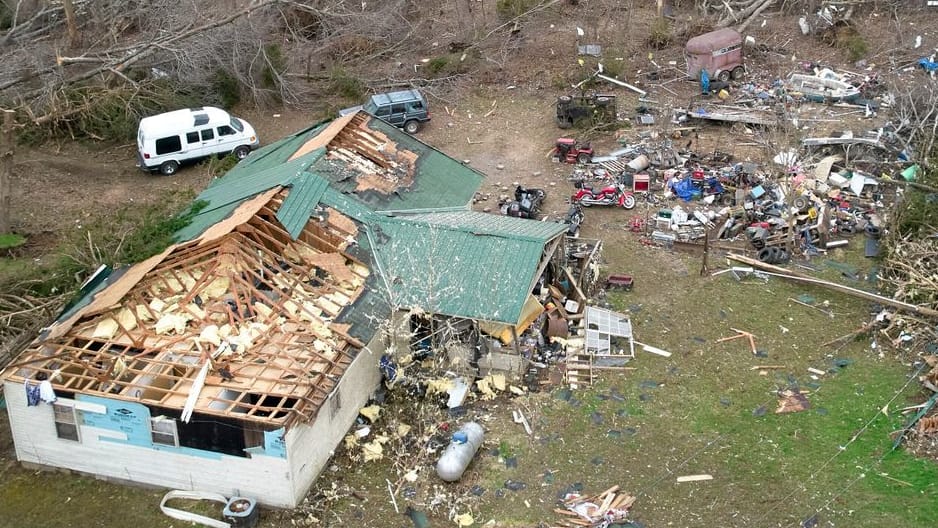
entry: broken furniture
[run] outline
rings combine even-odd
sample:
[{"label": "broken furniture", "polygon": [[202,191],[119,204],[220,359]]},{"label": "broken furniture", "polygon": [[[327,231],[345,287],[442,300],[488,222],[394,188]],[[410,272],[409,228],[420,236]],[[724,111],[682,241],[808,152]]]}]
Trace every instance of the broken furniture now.
[{"label": "broken furniture", "polygon": [[634,281],[632,275],[620,274],[612,274],[607,277],[606,284],[606,289],[621,289],[625,291],[631,291]]},{"label": "broken furniture", "polygon": [[582,342],[582,350],[569,350],[565,367],[566,379],[571,388],[578,388],[580,383],[592,384],[594,377],[593,369],[630,370],[622,365],[635,356],[631,322],[628,315],[588,305],[585,312],[585,338]]}]

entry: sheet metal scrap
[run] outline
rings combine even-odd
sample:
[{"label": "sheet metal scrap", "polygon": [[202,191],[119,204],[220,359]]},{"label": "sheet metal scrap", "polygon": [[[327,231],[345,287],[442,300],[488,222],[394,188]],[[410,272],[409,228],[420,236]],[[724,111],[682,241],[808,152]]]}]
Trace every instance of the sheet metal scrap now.
[{"label": "sheet metal scrap", "polygon": [[583,496],[577,493],[566,494],[562,502],[562,507],[555,508],[554,512],[564,516],[555,526],[573,528],[586,527],[599,528],[623,521],[628,517],[629,510],[637,498],[625,492],[619,492],[619,486],[617,485],[595,496]]}]

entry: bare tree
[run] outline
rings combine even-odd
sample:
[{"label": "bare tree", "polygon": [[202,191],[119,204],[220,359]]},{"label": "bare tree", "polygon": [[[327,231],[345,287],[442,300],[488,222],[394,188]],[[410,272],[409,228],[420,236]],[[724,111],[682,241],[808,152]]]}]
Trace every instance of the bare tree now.
[{"label": "bare tree", "polygon": [[11,220],[10,215],[12,187],[12,162],[14,148],[13,131],[13,111],[9,110],[3,110],[3,120],[0,147],[0,179],[0,235],[9,233],[11,230]]},{"label": "bare tree", "polygon": [[905,150],[915,153],[915,159],[925,168],[931,168],[930,158],[936,156],[936,138],[938,138],[938,89],[932,81],[924,77],[918,82],[903,81],[889,91],[895,98],[895,104],[893,110],[896,119],[895,132],[898,139],[904,143]]}]

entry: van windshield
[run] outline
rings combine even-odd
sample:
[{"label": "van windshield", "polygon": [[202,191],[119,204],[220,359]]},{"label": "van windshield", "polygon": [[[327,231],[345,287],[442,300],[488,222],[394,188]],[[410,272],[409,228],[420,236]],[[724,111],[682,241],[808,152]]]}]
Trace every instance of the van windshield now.
[{"label": "van windshield", "polygon": [[243,132],[244,131],[244,127],[240,120],[232,116],[230,124],[231,127],[239,132]]}]

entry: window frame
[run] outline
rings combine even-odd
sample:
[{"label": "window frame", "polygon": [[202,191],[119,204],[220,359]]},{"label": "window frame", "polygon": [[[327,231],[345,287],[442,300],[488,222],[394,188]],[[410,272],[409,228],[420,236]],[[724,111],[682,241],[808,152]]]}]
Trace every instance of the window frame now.
[{"label": "window frame", "polygon": [[[74,404],[56,401],[52,402],[53,420],[57,438],[81,443],[81,436],[77,413]],[[74,430],[74,439],[70,435],[64,436],[60,425],[71,426]],[[70,416],[71,421],[67,421],[60,419],[64,416]]]},{"label": "window frame", "polygon": [[[177,420],[163,415],[150,418],[150,438],[152,443],[158,446],[175,447],[179,447],[179,437]],[[157,441],[156,437],[157,435],[165,437],[172,435],[173,443],[162,441]],[[155,426],[162,426],[168,424],[172,430],[171,432],[165,431],[158,431]]]}]

